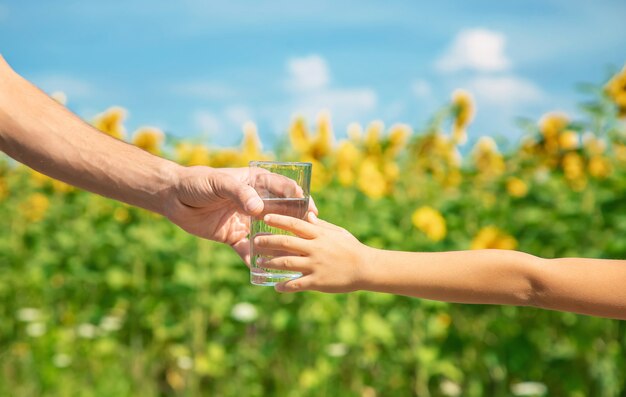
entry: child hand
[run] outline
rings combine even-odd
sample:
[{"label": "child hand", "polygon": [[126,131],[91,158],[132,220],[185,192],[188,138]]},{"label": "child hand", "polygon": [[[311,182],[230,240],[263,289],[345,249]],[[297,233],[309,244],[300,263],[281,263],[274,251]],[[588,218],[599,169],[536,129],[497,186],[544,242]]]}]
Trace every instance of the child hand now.
[{"label": "child hand", "polygon": [[366,268],[372,249],[362,244],[345,229],[319,219],[312,213],[308,213],[308,222],[295,218],[276,214],[266,215],[263,220],[269,225],[291,232],[297,236],[273,235],[263,235],[255,237],[254,245],[261,252],[273,253],[280,252],[284,255],[258,262],[262,267],[280,270],[287,270],[300,272],[304,275],[297,279],[277,284],[275,289],[280,292],[293,292],[305,290],[314,290],[334,293],[349,292],[359,289],[365,280],[364,276]]}]

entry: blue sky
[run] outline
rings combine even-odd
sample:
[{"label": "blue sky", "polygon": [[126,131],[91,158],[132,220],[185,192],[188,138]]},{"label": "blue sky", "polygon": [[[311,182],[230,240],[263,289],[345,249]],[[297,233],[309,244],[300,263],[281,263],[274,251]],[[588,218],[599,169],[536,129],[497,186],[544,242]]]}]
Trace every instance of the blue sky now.
[{"label": "blue sky", "polygon": [[473,92],[478,104],[478,114],[469,132],[471,141],[482,135],[501,135],[513,142],[520,136],[513,119],[519,115],[536,119],[547,110],[573,111],[583,97],[574,87],[578,82],[602,82],[612,68],[620,68],[626,61],[626,1],[580,1],[538,0],[450,2],[383,1],[202,1],[198,0],[156,1],[0,0],[0,51],[16,70],[46,91],[65,91],[70,109],[87,119],[115,104],[129,109],[128,132],[142,125],[156,126],[176,136],[203,136],[215,145],[235,145],[241,138],[241,124],[250,119],[258,124],[263,141],[269,146],[284,133],[293,115],[299,112],[312,120],[320,110],[330,109],[338,138],[345,135],[346,125],[352,121],[367,122],[379,118],[388,125],[397,121],[419,127],[459,87]]}]

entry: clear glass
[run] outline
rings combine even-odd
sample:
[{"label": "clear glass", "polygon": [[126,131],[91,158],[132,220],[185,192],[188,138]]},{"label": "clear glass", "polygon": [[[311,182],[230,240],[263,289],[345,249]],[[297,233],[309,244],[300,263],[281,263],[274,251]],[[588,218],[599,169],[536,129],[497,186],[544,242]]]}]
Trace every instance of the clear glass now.
[{"label": "clear glass", "polygon": [[254,239],[257,235],[270,234],[293,235],[288,232],[268,226],[263,220],[264,215],[271,213],[281,214],[303,219],[308,211],[310,192],[310,183],[312,167],[312,163],[296,162],[251,161],[249,164],[250,184],[257,192],[265,204],[263,213],[250,219],[251,283],[255,285],[272,286],[280,282],[300,277],[302,273],[261,268],[256,264],[259,257],[269,258],[274,257],[267,252],[262,255],[255,250]]}]

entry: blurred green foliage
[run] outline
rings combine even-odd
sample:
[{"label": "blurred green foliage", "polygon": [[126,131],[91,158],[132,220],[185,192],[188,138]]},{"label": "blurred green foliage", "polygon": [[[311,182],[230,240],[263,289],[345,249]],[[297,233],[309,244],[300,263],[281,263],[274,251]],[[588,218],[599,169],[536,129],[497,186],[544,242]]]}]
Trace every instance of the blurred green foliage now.
[{"label": "blurred green foliage", "polygon": [[[375,293],[279,295],[273,289],[250,286],[248,270],[230,248],[190,236],[161,217],[47,180],[21,166],[1,160],[0,175],[0,396],[188,396],[205,395],[228,396],[510,396],[515,385],[539,381],[551,396],[626,396],[626,322],[527,308],[450,304]],[[519,250],[546,257],[567,256],[626,258],[626,164],[619,151],[624,142],[624,128],[604,98],[592,110],[565,124],[577,134],[592,130],[594,141],[606,145],[599,154],[583,142],[551,152],[545,125],[530,126],[526,143],[501,156],[493,147],[486,158],[479,147],[456,167],[431,144],[445,126],[445,120],[437,120],[422,133],[415,134],[392,159],[382,156],[390,142],[379,136],[381,158],[399,165],[399,175],[386,175],[381,190],[363,189],[355,179],[321,178],[315,197],[321,216],[350,230],[364,243],[396,250],[419,251],[469,249],[484,226],[493,225],[513,236]],[[445,218],[446,237],[433,240],[413,223],[410,215],[421,206],[433,207]],[[327,172],[341,165],[339,152],[329,150],[314,158]],[[564,157],[574,152],[584,160],[582,174],[569,174]],[[364,158],[377,154],[373,138],[364,147],[354,143]],[[594,173],[590,165],[594,156],[603,156],[607,170]],[[284,148],[278,151],[285,157],[303,155],[301,151]],[[521,180],[527,191],[510,188],[511,177]],[[384,170],[388,163],[376,162]],[[452,107],[448,117],[456,117]]]}]

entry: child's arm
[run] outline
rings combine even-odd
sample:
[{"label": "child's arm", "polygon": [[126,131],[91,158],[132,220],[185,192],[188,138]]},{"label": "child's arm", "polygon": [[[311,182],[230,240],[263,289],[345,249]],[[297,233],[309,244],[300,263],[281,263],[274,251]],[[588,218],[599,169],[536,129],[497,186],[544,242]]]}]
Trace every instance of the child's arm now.
[{"label": "child's arm", "polygon": [[316,290],[326,292],[345,292],[360,290],[383,292],[451,302],[530,306],[626,320],[626,261],[568,258],[550,260],[515,251],[489,250],[430,253],[415,253],[380,250],[365,246],[345,230],[311,216],[308,222],[284,216],[271,214],[264,220],[269,224],[292,232],[299,237],[272,235],[260,236],[255,239],[255,246],[262,250],[287,252],[293,255],[276,257],[262,264],[266,267],[299,271],[304,274],[301,278],[276,285],[278,291],[285,292]]}]

